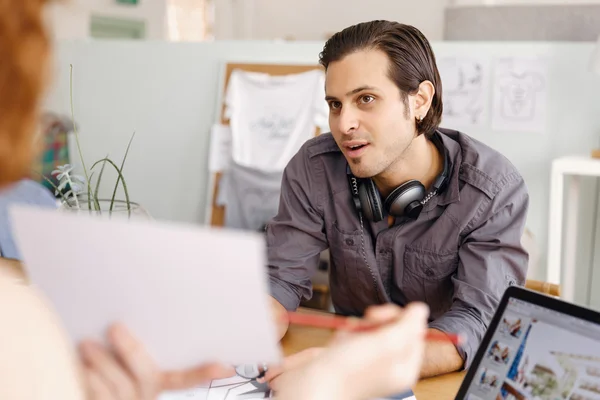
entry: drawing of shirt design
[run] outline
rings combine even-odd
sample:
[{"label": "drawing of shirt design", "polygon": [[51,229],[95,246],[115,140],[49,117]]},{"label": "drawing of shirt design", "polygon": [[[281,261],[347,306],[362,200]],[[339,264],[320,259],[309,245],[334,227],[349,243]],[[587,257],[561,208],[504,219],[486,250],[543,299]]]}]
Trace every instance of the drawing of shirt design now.
[{"label": "drawing of shirt design", "polygon": [[534,119],[536,108],[536,94],[544,88],[544,81],[542,75],[536,72],[526,72],[522,73],[510,72],[500,78],[499,83],[501,94],[500,112],[503,118],[510,120],[528,121]]},{"label": "drawing of shirt design", "polygon": [[444,100],[444,108],[443,113],[444,117],[458,117],[463,116],[474,124],[478,123],[483,111],[483,82],[484,76],[483,67],[479,62],[456,64],[454,65],[447,62],[441,64],[444,69],[444,77],[442,77],[445,87],[443,92]]},{"label": "drawing of shirt design", "polygon": [[273,399],[274,395],[266,383],[260,384],[255,381],[237,376],[221,379],[211,381],[208,386],[201,386],[176,393],[170,393],[166,395],[162,395],[158,400],[244,400]]},{"label": "drawing of shirt design", "polygon": [[247,188],[244,194],[244,202],[242,214],[242,220],[245,227],[254,230],[258,230],[267,223],[270,219],[276,215],[279,203],[279,190],[270,190],[253,187],[251,188]]},{"label": "drawing of shirt design", "polygon": [[225,205],[225,226],[232,228],[257,231],[261,230],[268,221],[277,214],[279,203],[282,176],[284,172],[268,172],[246,167],[231,161],[229,168],[223,175],[216,204]]}]

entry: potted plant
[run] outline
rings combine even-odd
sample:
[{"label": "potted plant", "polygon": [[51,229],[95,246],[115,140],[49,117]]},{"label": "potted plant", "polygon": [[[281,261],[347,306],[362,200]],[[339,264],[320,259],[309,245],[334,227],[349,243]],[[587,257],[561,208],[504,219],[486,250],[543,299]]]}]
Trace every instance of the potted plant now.
[{"label": "potted plant", "polygon": [[[131,136],[124,156],[120,166],[107,156],[95,162],[88,168],[85,162],[81,148],[78,131],[75,123],[72,90],[73,65],[70,65],[70,101],[71,115],[78,153],[84,176],[73,174],[74,167],[69,164],[59,166],[51,173],[58,180],[58,185],[54,184],[51,180],[43,178],[54,187],[55,193],[60,199],[60,210],[82,213],[86,213],[111,217],[116,216],[149,218],[147,211],[138,203],[131,201],[123,173],[125,163],[135,132]],[[99,190],[106,166],[115,170],[118,175],[111,195],[106,197],[100,197]],[[124,199],[116,198],[119,185],[123,187]]]}]

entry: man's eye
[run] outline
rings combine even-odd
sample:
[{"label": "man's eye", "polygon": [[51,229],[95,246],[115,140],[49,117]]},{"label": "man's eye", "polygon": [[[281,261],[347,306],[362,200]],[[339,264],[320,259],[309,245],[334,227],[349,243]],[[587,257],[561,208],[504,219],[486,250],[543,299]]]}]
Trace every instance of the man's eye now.
[{"label": "man's eye", "polygon": [[360,99],[361,103],[366,104],[371,103],[374,99],[374,97],[370,95],[364,95],[363,97],[362,95]]}]

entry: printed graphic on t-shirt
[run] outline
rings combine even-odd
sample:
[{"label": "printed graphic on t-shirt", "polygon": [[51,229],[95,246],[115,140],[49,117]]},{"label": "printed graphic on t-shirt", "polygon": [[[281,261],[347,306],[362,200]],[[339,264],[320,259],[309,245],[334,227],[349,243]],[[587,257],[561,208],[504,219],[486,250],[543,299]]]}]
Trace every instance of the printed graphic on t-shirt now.
[{"label": "printed graphic on t-shirt", "polygon": [[268,172],[245,167],[235,163],[231,163],[223,175],[217,200],[217,204],[225,206],[225,226],[231,228],[256,231],[260,231],[268,221],[275,216],[278,210],[282,175],[280,171]]},{"label": "printed graphic on t-shirt", "polygon": [[250,120],[250,126],[249,128],[253,136],[266,138],[276,140],[288,140],[292,134],[296,124],[296,120],[293,116],[287,115],[282,111],[273,110],[272,112],[262,115]]},{"label": "printed graphic on t-shirt", "polygon": [[232,140],[232,160],[240,165],[265,171],[282,171],[293,156],[308,139],[314,137],[317,127],[327,131],[328,119],[328,107],[324,97],[324,73],[320,70],[314,70],[302,73],[279,76],[272,76],[267,74],[234,70],[231,75],[226,93],[226,116],[230,121]]}]

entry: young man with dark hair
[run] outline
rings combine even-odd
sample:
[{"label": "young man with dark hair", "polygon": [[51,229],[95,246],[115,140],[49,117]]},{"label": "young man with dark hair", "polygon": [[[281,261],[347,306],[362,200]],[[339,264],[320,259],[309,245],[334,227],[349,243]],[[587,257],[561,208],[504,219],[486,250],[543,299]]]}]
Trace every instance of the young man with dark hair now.
[{"label": "young man with dark hair", "polygon": [[[390,21],[373,21],[352,26],[332,36],[326,43],[319,60],[326,70],[326,99],[330,108],[329,121],[331,132],[308,141],[287,165],[283,177],[279,213],[267,226],[267,238],[271,295],[277,315],[296,309],[302,298],[311,298],[311,275],[316,271],[320,253],[327,248],[331,252],[330,283],[332,301],[337,313],[360,316],[368,305],[392,302],[403,306],[412,301],[425,301],[431,309],[429,329],[463,334],[466,340],[460,346],[444,343],[428,343],[421,376],[426,377],[458,370],[469,366],[504,290],[511,284],[523,285],[529,257],[520,242],[526,219],[529,197],[523,178],[511,163],[499,153],[461,132],[439,128],[442,114],[442,86],[433,52],[426,38],[414,27]],[[301,363],[318,352],[313,351],[308,355],[295,355],[282,368]],[[275,377],[279,371],[273,370],[268,379]],[[288,326],[281,324],[281,335]]]}]

